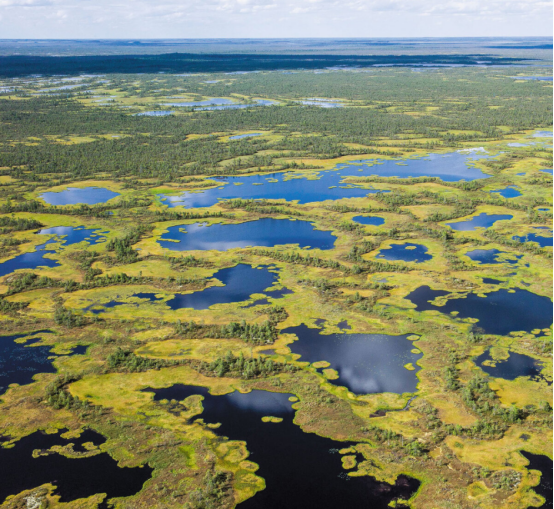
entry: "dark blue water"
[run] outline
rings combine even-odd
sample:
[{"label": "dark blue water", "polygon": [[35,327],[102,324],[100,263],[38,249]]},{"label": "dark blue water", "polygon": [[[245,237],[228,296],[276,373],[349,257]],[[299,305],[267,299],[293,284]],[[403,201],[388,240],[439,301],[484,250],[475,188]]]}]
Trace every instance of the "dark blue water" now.
[{"label": "dark blue water", "polygon": [[53,243],[53,239],[36,247],[34,252],[21,254],[0,264],[0,277],[11,273],[19,269],[35,269],[39,267],[53,267],[58,266],[61,264],[56,260],[44,257],[45,255],[55,253],[55,250],[48,249],[47,245]]},{"label": "dark blue water", "polygon": [[[478,168],[474,166],[476,160],[491,158],[483,154],[454,152],[445,154],[433,154],[420,158],[397,160],[368,160],[360,161],[361,166],[340,165],[341,170],[355,170],[363,169],[363,173],[358,173],[358,176],[374,175],[384,177],[414,178],[419,177],[437,177],[444,181],[468,181],[488,178],[492,176],[483,172]],[[372,167],[362,163],[375,162]]]},{"label": "dark blue water", "polygon": [[[137,307],[142,306],[146,303],[143,301],[149,302],[153,302],[163,300],[163,297],[159,297],[156,293],[139,292],[130,296],[131,301],[126,302],[116,301],[112,301],[102,304],[94,303],[87,307],[83,308],[84,312],[90,311],[94,314],[99,314],[105,312],[106,308],[114,308],[118,306],[127,305],[134,305]],[[138,299],[138,302],[135,301]]]},{"label": "dark blue water", "polygon": [[[0,395],[7,390],[9,385],[15,383],[21,385],[29,384],[33,382],[33,376],[38,373],[56,373],[53,363],[57,356],[51,353],[52,346],[31,346],[43,339],[44,335],[52,331],[44,330],[34,333],[4,336],[0,336]],[[70,355],[81,354],[85,353],[87,346],[74,348]],[[16,343],[15,340],[29,336],[33,337],[24,343]]]},{"label": "dark blue water", "polygon": [[[506,253],[496,249],[483,250],[481,249],[477,249],[466,253],[466,254],[470,259],[479,263],[488,264],[497,264],[506,263],[515,264],[521,259],[523,255],[514,255],[511,253]],[[498,255],[505,255],[505,253],[516,259],[500,259]]]},{"label": "dark blue water", "polygon": [[384,224],[385,220],[384,218],[376,216],[357,216],[352,218],[353,221],[359,223],[359,224],[368,225],[379,226],[383,224]]},{"label": "dark blue water", "polygon": [[[78,458],[69,458],[57,453],[33,457],[33,450],[46,450],[56,445],[63,446],[73,443],[75,451],[85,452],[83,444],[89,442],[99,445],[106,441],[103,437],[91,430],[85,430],[79,438],[64,439],[58,434],[45,434],[39,431],[18,440],[12,448],[0,448],[0,504],[8,497],[50,482],[56,487],[55,494],[60,495],[60,502],[66,502],[89,497],[98,493],[108,493],[104,501],[111,498],[131,496],[140,491],[143,485],[151,476],[153,469],[147,465],[142,467],[128,468],[120,468],[115,460],[105,452],[93,456]],[[101,503],[102,508],[107,508],[107,504]]]},{"label": "dark blue water", "polygon": [[47,203],[53,205],[92,204],[104,203],[118,196],[120,194],[104,188],[93,187],[77,188],[70,188],[60,192],[46,192],[41,194],[40,197]]},{"label": "dark blue water", "polygon": [[422,245],[410,243],[404,244],[391,244],[389,248],[381,249],[375,257],[393,261],[399,260],[420,263],[433,259],[431,255],[427,254],[428,248]]},{"label": "dark blue water", "polygon": [[487,228],[493,225],[495,222],[503,220],[509,220],[513,218],[513,215],[499,214],[493,214],[481,213],[470,220],[458,222],[445,223],[453,229],[459,231],[474,231],[477,227]]},{"label": "dark blue water", "polygon": [[106,240],[104,236],[101,235],[102,230],[98,229],[87,229],[82,226],[76,227],[71,227],[61,226],[59,227],[54,227],[40,230],[37,234],[48,235],[55,235],[55,240],[61,242],[65,247],[85,241],[90,245],[97,244]]},{"label": "dark blue water", "polygon": [[428,286],[421,286],[405,297],[416,305],[416,311],[423,311],[434,310],[445,314],[449,314],[454,311],[458,312],[457,318],[478,318],[477,326],[487,334],[506,335],[513,331],[521,331],[530,332],[535,329],[545,329],[550,327],[552,323],[552,301],[547,297],[537,295],[526,290],[516,289],[510,292],[504,288],[487,294],[484,298],[470,292],[465,298],[456,298],[448,299],[443,307],[429,303],[437,297],[449,295],[449,291],[433,290]]},{"label": "dark blue water", "polygon": [[[297,201],[301,204],[346,198],[364,197],[377,192],[389,192],[376,189],[365,189],[356,185],[341,184],[345,177],[353,176],[360,177],[372,175],[405,177],[412,176],[437,176],[446,181],[472,180],[491,177],[472,165],[475,159],[489,158],[483,155],[452,153],[444,155],[431,154],[427,157],[418,159],[353,161],[361,164],[340,165],[337,169],[310,173],[289,172],[239,177],[217,177],[223,186],[196,192],[187,192],[177,196],[160,195],[161,201],[171,207],[182,206],[186,208],[209,207],[221,200],[238,198],[247,199],[284,199],[288,201]],[[375,162],[374,166],[367,166],[366,162]]]},{"label": "dark blue water", "polygon": [[[509,352],[508,359],[497,361],[493,361],[488,348],[484,353],[474,359],[474,363],[490,376],[494,378],[500,378],[508,380],[514,380],[519,377],[529,377],[533,379],[541,378],[540,374],[543,368],[542,363],[531,357],[513,352]],[[495,362],[495,366],[490,366],[482,363],[487,361],[491,361]]]},{"label": "dark blue water", "polygon": [[[237,224],[213,224],[209,226],[205,223],[199,223],[171,226],[158,242],[163,247],[175,251],[200,250],[211,250],[226,251],[230,249],[254,246],[261,246],[272,247],[277,245],[298,244],[302,248],[316,248],[324,250],[333,249],[336,238],[328,231],[315,230],[313,224],[305,221],[284,219],[280,220],[269,218],[265,218],[260,220]],[[186,228],[186,232],[180,231]]]},{"label": "dark blue water", "polygon": [[539,171],[546,173],[547,173],[551,175],[553,174],[553,169],[543,169]]},{"label": "dark blue water", "polygon": [[536,227],[535,229],[545,229],[550,230],[551,236],[545,236],[532,233],[522,236],[513,236],[512,239],[522,243],[530,242],[534,242],[538,243],[540,247],[554,246],[553,245],[552,229],[547,228]]},{"label": "dark blue water", "polygon": [[497,279],[489,278],[483,278],[482,280],[483,284],[490,284],[495,285],[503,283],[503,281]]},{"label": "dark blue water", "polygon": [[[339,442],[310,433],[305,433],[293,423],[294,411],[289,400],[290,394],[279,394],[256,390],[243,394],[236,392],[220,396],[212,396],[205,387],[175,385],[166,389],[147,389],[155,393],[154,400],[171,399],[182,401],[191,395],[201,395],[203,410],[201,416],[206,424],[221,423],[220,427],[212,431],[218,435],[245,442],[250,454],[249,459],[259,464],[259,470],[255,473],[266,480],[265,489],[239,505],[239,509],[304,509],[313,508],[322,509],[355,508],[388,509],[390,502],[399,498],[408,499],[419,489],[420,481],[400,475],[394,485],[379,482],[370,476],[348,477],[341,464],[341,456],[336,450],[351,446],[347,442]],[[281,423],[265,423],[261,420],[265,415],[283,418]]]},{"label": "dark blue water", "polygon": [[549,211],[552,209],[548,208],[538,208],[538,211],[542,211],[544,212]]},{"label": "dark blue water", "polygon": [[212,276],[226,286],[214,286],[201,291],[188,294],[176,294],[174,298],[165,303],[173,310],[188,308],[192,308],[196,310],[206,309],[215,304],[242,302],[248,300],[252,294],[264,293],[270,297],[272,292],[277,292],[273,295],[281,294],[283,290],[278,290],[266,292],[264,291],[278,281],[278,273],[270,271],[266,265],[256,268],[249,265],[241,264],[234,267],[222,269]]},{"label": "dark blue water", "polygon": [[264,134],[262,133],[251,133],[247,134],[237,135],[229,137],[229,140],[235,140],[252,137],[262,136]]},{"label": "dark blue water", "polygon": [[508,199],[513,198],[520,196],[521,196],[521,192],[518,190],[516,186],[508,186],[508,187],[501,189],[491,190],[490,193],[497,193],[501,196]]},{"label": "dark blue water", "polygon": [[[295,334],[299,339],[288,346],[293,353],[301,355],[299,361],[312,363],[320,361],[330,362],[330,368],[338,371],[339,379],[328,381],[334,385],[347,387],[354,394],[365,394],[389,392],[399,394],[416,392],[418,382],[417,373],[420,368],[415,363],[422,357],[422,353],[412,353],[413,343],[407,339],[408,335],[396,336],[377,334],[322,334],[321,329],[310,328],[303,324],[296,327],[290,327],[281,331],[282,334]],[[409,371],[403,366],[411,362],[415,369]]]},{"label": "dark blue water", "polygon": [[166,116],[173,115],[175,111],[146,111],[144,112],[138,113],[134,116]]},{"label": "dark blue water", "polygon": [[553,460],[545,455],[541,455],[533,454],[529,452],[521,450],[520,454],[530,461],[527,470],[538,470],[541,474],[539,484],[531,489],[541,496],[545,499],[545,501],[541,508],[548,509],[553,507]]}]

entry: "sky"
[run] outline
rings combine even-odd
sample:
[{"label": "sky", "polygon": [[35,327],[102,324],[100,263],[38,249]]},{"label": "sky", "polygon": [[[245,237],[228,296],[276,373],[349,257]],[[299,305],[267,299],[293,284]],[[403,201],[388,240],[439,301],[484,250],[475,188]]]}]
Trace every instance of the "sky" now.
[{"label": "sky", "polygon": [[552,36],[552,1],[538,0],[0,0],[0,38],[5,39],[164,38],[233,38],[344,37],[461,37],[484,36]]}]

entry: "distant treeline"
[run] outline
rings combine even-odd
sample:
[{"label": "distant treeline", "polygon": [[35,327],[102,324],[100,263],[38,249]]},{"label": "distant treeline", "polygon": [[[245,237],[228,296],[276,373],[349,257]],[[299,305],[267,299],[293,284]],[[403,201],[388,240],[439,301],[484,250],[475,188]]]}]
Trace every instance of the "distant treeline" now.
[{"label": "distant treeline", "polygon": [[33,56],[17,55],[0,57],[0,77],[13,77],[37,74],[45,75],[91,73],[152,73],[165,72],[169,73],[259,71],[294,69],[317,69],[340,66],[353,67],[363,67],[392,64],[396,66],[429,65],[481,65],[484,58],[488,65],[508,65],[523,62],[522,58],[500,57],[485,54],[463,55],[293,55],[204,54],[174,53],[157,55],[100,55],[78,56]]}]

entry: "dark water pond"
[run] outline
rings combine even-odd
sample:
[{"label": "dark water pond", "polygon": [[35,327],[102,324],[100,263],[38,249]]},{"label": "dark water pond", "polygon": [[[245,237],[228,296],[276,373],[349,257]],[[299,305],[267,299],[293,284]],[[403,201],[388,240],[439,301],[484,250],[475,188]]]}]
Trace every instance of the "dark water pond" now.
[{"label": "dark water pond", "polygon": [[[349,443],[339,442],[310,433],[305,433],[293,423],[294,411],[289,400],[290,394],[278,394],[255,390],[247,394],[233,393],[221,396],[213,396],[203,387],[176,385],[167,389],[147,389],[155,393],[154,400],[170,399],[181,401],[192,395],[201,395],[204,410],[200,417],[207,423],[222,423],[215,432],[232,440],[246,441],[251,460],[256,462],[261,468],[255,473],[266,480],[266,488],[238,506],[242,509],[303,509],[310,508],[327,509],[369,507],[373,509],[387,509],[390,502],[399,498],[408,499],[416,492],[421,482],[401,475],[394,485],[379,482],[371,477],[348,477],[341,464],[341,456],[336,450],[349,447]],[[272,416],[284,419],[279,423],[264,423],[261,419],[265,416]]]},{"label": "dark water pond", "polygon": [[[328,231],[316,230],[312,223],[298,220],[264,218],[259,220],[236,224],[213,224],[209,226],[205,223],[196,223],[169,227],[168,230],[158,242],[163,247],[175,251],[200,250],[211,250],[226,251],[230,249],[254,246],[261,246],[272,247],[277,245],[298,244],[302,248],[317,248],[323,250],[333,249],[336,238]],[[186,229],[186,233],[182,230]]]},{"label": "dark water pond", "polygon": [[549,230],[551,236],[545,236],[532,233],[522,236],[513,236],[512,239],[522,243],[530,242],[534,242],[538,243],[540,247],[553,246],[553,241],[552,232],[549,228],[537,227],[534,229],[544,229]]},{"label": "dark water pond", "polygon": [[[506,253],[501,251],[497,249],[493,249],[485,250],[481,249],[477,249],[466,253],[466,255],[472,260],[479,263],[486,264],[499,264],[504,263],[515,264],[521,259],[523,255],[514,255],[511,253]],[[499,258],[500,255],[504,255],[507,254],[511,258]]]},{"label": "dark water pond", "polygon": [[96,187],[74,188],[69,187],[65,190],[58,192],[46,192],[41,194],[39,198],[43,199],[46,203],[53,205],[92,204],[104,203],[120,195],[119,194],[108,189]]},{"label": "dark water pond", "polygon": [[[412,353],[413,342],[407,339],[407,335],[393,336],[378,334],[322,334],[321,329],[310,328],[303,324],[299,326],[283,329],[281,333],[295,334],[299,339],[288,346],[293,353],[301,355],[300,361],[313,363],[320,361],[330,362],[330,368],[338,372],[338,379],[329,381],[334,385],[347,387],[354,394],[364,394],[388,392],[400,394],[417,391],[418,378],[417,373],[420,368],[415,363],[422,357],[422,353]],[[403,366],[411,362],[415,370],[408,370]]]},{"label": "dark water pond", "polygon": [[[341,165],[340,169],[363,169],[363,175],[375,175],[383,177],[413,178],[420,177],[437,177],[444,181],[468,181],[492,177],[474,166],[476,160],[491,158],[484,154],[455,152],[444,154],[433,154],[420,158],[400,160],[388,160],[380,161],[376,160],[358,161],[362,166]],[[364,163],[375,162],[371,167]]]},{"label": "dark water pond", "polygon": [[241,264],[234,267],[220,270],[212,276],[226,285],[221,287],[211,287],[204,290],[190,294],[176,294],[174,298],[165,303],[173,310],[185,308],[192,308],[196,310],[206,309],[215,304],[240,302],[248,300],[252,294],[263,293],[276,299],[283,295],[283,290],[264,291],[278,281],[278,273],[270,271],[266,265],[256,268],[249,265]]},{"label": "dark water pond", "polygon": [[550,327],[552,323],[552,301],[547,297],[541,296],[522,289],[516,289],[512,291],[502,289],[489,293],[483,298],[473,293],[469,293],[465,298],[456,298],[448,299],[445,305],[439,306],[429,303],[436,298],[448,295],[452,292],[432,289],[428,286],[421,286],[405,297],[416,305],[416,311],[434,310],[447,314],[458,312],[455,318],[478,318],[477,326],[489,334],[506,335],[513,331],[523,331],[530,332],[535,329],[545,329]]},{"label": "dark water pond", "polygon": [[543,169],[539,171],[546,173],[547,173],[551,175],[553,174],[553,169]]},{"label": "dark water pond", "polygon": [[545,499],[545,503],[541,507],[545,509],[552,508],[553,506],[553,460],[545,455],[537,455],[521,450],[520,454],[530,461],[527,470],[538,470],[541,474],[539,484],[531,489],[534,491]]},{"label": "dark water pond", "polygon": [[[44,335],[52,332],[48,330],[43,330],[35,333],[4,336],[0,336],[0,394],[4,393],[10,384],[16,383],[20,385],[25,385],[33,382],[33,376],[38,373],[55,373],[56,370],[53,365],[53,361],[60,356],[51,353],[52,346],[31,346],[42,340]],[[86,346],[79,346],[72,350],[68,355],[83,354],[86,352]],[[23,343],[16,343],[15,340],[31,336],[32,338]]]},{"label": "dark water pond", "polygon": [[37,234],[46,235],[55,235],[55,240],[61,242],[65,247],[85,241],[90,245],[99,243],[105,241],[105,237],[100,234],[102,233],[106,233],[99,229],[87,229],[82,226],[76,227],[71,227],[62,226],[58,227],[54,227],[40,230]]},{"label": "dark water pond", "polygon": [[[211,305],[220,304],[235,303],[249,300],[252,294],[263,294],[270,298],[278,299],[293,292],[287,288],[272,290],[266,290],[275,284],[279,279],[278,272],[269,266],[260,266],[256,268],[245,264],[239,264],[234,267],[219,270],[212,277],[226,286],[214,286],[188,294],[182,294],[176,293],[173,298],[164,302],[173,310],[188,308],[199,310],[208,309]],[[140,292],[132,295],[127,302],[113,301],[103,304],[92,304],[83,310],[97,314],[102,313],[108,308],[125,305],[134,305],[139,306],[144,305],[145,301],[150,302],[164,300],[161,296],[155,293]],[[260,299],[245,307],[252,307],[258,305],[271,303],[266,299]]]},{"label": "dark water pond", "polygon": [[360,224],[367,225],[379,226],[383,224],[384,224],[385,220],[384,218],[376,216],[356,216],[352,218],[352,220]]},{"label": "dark water pond", "polygon": [[35,251],[33,252],[21,254],[0,264],[0,277],[9,274],[19,269],[35,269],[39,267],[53,267],[61,265],[57,260],[43,257],[47,254],[53,254],[55,251],[46,247],[55,241],[51,240],[43,244],[36,246]]},{"label": "dark water pond", "polygon": [[469,220],[465,221],[445,223],[453,229],[459,231],[475,231],[477,227],[486,228],[492,226],[495,222],[503,220],[509,220],[513,218],[513,215],[499,214],[492,214],[482,213]]},{"label": "dark water pond", "polygon": [[496,279],[490,278],[486,278],[486,277],[482,279],[482,282],[485,284],[491,284],[495,285],[503,283],[503,281]]},{"label": "dark water pond", "polygon": [[[8,449],[0,447],[0,504],[7,497],[39,486],[46,483],[51,483],[57,487],[55,493],[60,496],[60,502],[68,502],[100,493],[107,493],[107,499],[134,495],[141,490],[144,483],[150,478],[153,469],[148,466],[132,468],[120,468],[115,460],[105,453],[83,458],[71,458],[55,453],[33,458],[33,450],[45,450],[57,445],[64,446],[70,443],[75,444],[74,451],[85,451],[83,444],[89,441],[97,445],[106,441],[102,436],[91,430],[85,430],[79,438],[65,439],[57,434],[48,435],[39,431],[25,437],[16,442],[14,447]],[[101,507],[108,507],[102,503]]]},{"label": "dark water pond", "polygon": [[521,192],[518,190],[516,186],[508,186],[508,187],[501,189],[491,190],[490,193],[497,193],[501,196],[508,199],[513,198],[520,196],[521,196]]},{"label": "dark water pond", "polygon": [[[500,378],[508,380],[514,380],[519,377],[529,377],[532,379],[542,378],[540,374],[543,367],[541,363],[535,359],[526,355],[510,352],[508,359],[494,361],[490,355],[490,349],[487,349],[484,353],[474,359],[474,363],[490,376],[494,378]],[[484,364],[487,360],[495,362],[495,366]]]},{"label": "dark water pond", "polygon": [[389,248],[383,249],[380,250],[376,257],[392,261],[399,260],[420,263],[433,259],[431,255],[427,254],[428,248],[422,245],[410,243],[404,244],[391,244]]}]

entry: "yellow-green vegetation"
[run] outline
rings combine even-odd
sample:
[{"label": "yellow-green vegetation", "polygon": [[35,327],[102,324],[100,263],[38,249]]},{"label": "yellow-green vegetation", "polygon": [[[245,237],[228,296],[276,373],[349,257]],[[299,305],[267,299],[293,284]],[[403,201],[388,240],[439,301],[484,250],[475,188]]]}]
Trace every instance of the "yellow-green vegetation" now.
[{"label": "yellow-green vegetation", "polygon": [[[83,94],[61,100],[31,97],[34,85],[18,96],[0,98],[0,271],[17,259],[19,264],[0,273],[0,317],[4,335],[24,335],[11,343],[28,351],[49,347],[43,364],[28,382],[19,384],[0,373],[0,432],[10,447],[37,430],[75,437],[88,427],[107,438],[102,445],[85,444],[85,453],[57,445],[53,452],[66,457],[107,453],[122,467],[151,466],[153,475],[135,495],[114,500],[114,507],[232,508],[267,487],[247,441],[221,435],[222,423],[205,422],[205,398],[197,393],[182,399],[157,399],[154,392],[180,385],[205,388],[212,397],[261,391],[286,397],[292,409],[290,420],[265,408],[258,419],[271,430],[293,423],[305,433],[333,439],[338,444],[340,476],[369,476],[392,486],[401,474],[421,482],[408,503],[412,509],[465,508],[526,509],[544,502],[533,490],[541,478],[520,451],[552,457],[552,331],[547,320],[517,329],[533,311],[506,305],[497,321],[516,322],[512,330],[497,332],[461,308],[443,312],[452,303],[479,296],[486,304],[498,294],[550,299],[552,290],[552,247],[513,239],[535,234],[542,238],[552,236],[552,175],[541,170],[552,167],[552,143],[533,135],[538,129],[551,131],[551,82],[517,84],[501,69],[442,69],[427,73],[375,68],[370,75],[353,74],[349,97],[336,97],[343,84],[329,71],[320,79],[305,71],[291,77],[297,89],[282,85],[283,76],[266,72],[244,76],[119,75],[108,83],[90,82],[103,104]],[[296,336],[281,331],[304,324],[347,343],[349,334],[407,335],[407,353],[393,358],[412,389],[354,391],[348,384],[370,360],[362,356],[308,359],[295,351]],[[159,244],[173,226],[190,232],[193,224],[238,225],[269,218],[305,221],[334,237],[332,249],[302,248],[296,243],[257,246],[251,237],[240,247],[177,251]],[[259,188],[269,189],[283,178],[299,193],[345,163],[360,170],[331,189],[366,188],[367,196],[304,203],[283,198],[220,201],[211,206],[188,207],[167,200],[229,186],[239,194],[251,184],[232,185],[216,177],[260,175],[268,178]],[[398,178],[372,175],[371,170],[387,162],[402,170],[430,154],[448,157],[472,154],[489,156],[468,162],[489,178],[452,182],[429,176]],[[265,268],[274,278],[272,285],[255,293],[203,301],[237,282],[217,280],[219,271],[243,265]],[[0,507],[30,507],[30,495],[53,509],[97,508],[103,498],[99,495],[62,503],[53,483],[26,488]],[[208,112],[175,106],[175,115],[159,118],[135,114],[169,109],[163,103],[201,101],[215,97],[227,98],[242,106],[260,98],[276,101],[274,106]],[[99,204],[48,205],[42,193],[103,187],[120,195]],[[36,233],[55,226],[97,230],[102,241],[93,242]],[[390,247],[406,244],[424,248],[429,258],[419,261],[381,257]],[[482,214],[513,216],[485,228],[456,231],[447,224],[470,220]],[[340,99],[345,107],[326,110],[297,103],[316,94]],[[516,354],[526,359],[527,372],[502,374]],[[358,224],[352,219],[361,215],[383,218],[380,226]],[[43,265],[24,265],[46,241]],[[490,192],[516,185],[520,195],[509,199]],[[484,263],[467,255],[476,250],[499,252]],[[196,308],[169,305],[180,296],[190,296]],[[40,130],[28,118],[31,111],[47,119]],[[428,286],[432,301],[408,298]],[[512,105],[525,100],[531,113]],[[395,376],[376,366],[383,379]],[[262,134],[234,140],[233,136]]]}]

